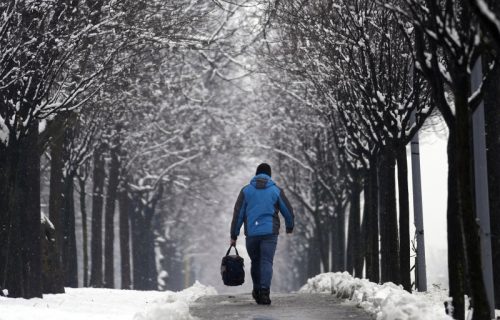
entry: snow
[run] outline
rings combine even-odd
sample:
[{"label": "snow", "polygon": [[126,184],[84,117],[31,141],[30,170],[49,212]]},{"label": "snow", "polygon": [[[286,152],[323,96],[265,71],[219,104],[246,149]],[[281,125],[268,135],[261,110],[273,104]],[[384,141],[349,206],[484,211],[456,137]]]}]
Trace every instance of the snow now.
[{"label": "snow", "polygon": [[145,311],[138,313],[134,316],[134,320],[187,320],[194,319],[189,313],[189,305],[201,297],[207,295],[216,295],[217,293],[213,287],[204,286],[197,281],[194,285],[180,292],[167,292],[167,294],[150,306],[147,307]]},{"label": "snow", "polygon": [[385,103],[386,101],[386,97],[385,99],[384,93],[383,95],[380,91],[376,90],[378,91],[376,93],[378,98],[380,102]]},{"label": "snow", "polygon": [[5,123],[5,119],[0,116],[0,143],[7,145],[8,144],[9,136],[9,130],[6,124]]},{"label": "snow", "polygon": [[307,284],[300,289],[300,293],[329,293],[334,294],[339,298],[348,300],[357,304],[358,306],[375,315],[377,320],[453,320],[450,316],[446,315],[443,302],[447,300],[447,291],[435,288],[430,291],[431,292],[410,294],[401,287],[389,282],[381,285],[376,284],[364,279],[353,278],[348,272],[324,273],[308,280]]},{"label": "snow", "polygon": [[0,297],[0,320],[30,320],[35,319],[70,320],[121,320],[125,319],[136,320],[184,320],[193,319],[189,313],[189,304],[205,294],[216,294],[215,288],[204,286],[197,282],[193,286],[179,292],[143,291],[87,288],[66,288],[66,294],[46,294],[43,299],[38,298],[30,299],[17,299]]},{"label": "snow", "polygon": [[476,0],[476,3],[479,9],[486,18],[495,26],[498,31],[499,33],[500,31],[500,20],[498,19],[493,11],[489,9],[488,4],[483,0]]},{"label": "snow", "polygon": [[38,126],[39,134],[40,134],[44,132],[47,126],[47,122],[46,119],[42,119],[42,121],[41,119]]},{"label": "snow", "polygon": [[55,228],[51,221],[50,220],[47,216],[42,210],[41,212],[41,223],[42,225],[47,224],[48,224],[49,228],[55,230]]}]

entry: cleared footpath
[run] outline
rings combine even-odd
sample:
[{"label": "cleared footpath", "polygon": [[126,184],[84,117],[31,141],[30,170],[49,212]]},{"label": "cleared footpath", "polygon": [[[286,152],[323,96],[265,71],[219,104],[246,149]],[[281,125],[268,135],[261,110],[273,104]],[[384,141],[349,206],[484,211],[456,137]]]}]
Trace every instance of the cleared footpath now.
[{"label": "cleared footpath", "polygon": [[353,304],[344,302],[329,294],[271,294],[272,304],[268,306],[257,305],[249,294],[242,295],[226,295],[206,296],[201,298],[191,305],[190,310],[191,315],[203,320],[217,320],[221,319],[236,320],[275,320],[279,319],[288,320],[329,320],[333,319],[338,320],[370,320],[373,318],[367,313]]}]

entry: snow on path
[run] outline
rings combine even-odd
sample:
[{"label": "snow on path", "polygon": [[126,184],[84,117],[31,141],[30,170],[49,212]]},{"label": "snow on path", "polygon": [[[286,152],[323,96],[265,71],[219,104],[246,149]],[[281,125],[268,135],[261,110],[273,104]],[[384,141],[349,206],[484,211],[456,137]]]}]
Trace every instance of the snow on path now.
[{"label": "snow on path", "polygon": [[179,292],[143,291],[107,289],[83,288],[74,289],[66,288],[66,294],[46,294],[43,299],[17,299],[0,297],[0,320],[25,320],[40,319],[63,320],[126,320],[189,320],[193,318],[189,315],[189,304],[200,297],[209,294],[216,294],[215,289],[201,285],[197,282],[191,287]]},{"label": "snow on path", "polygon": [[299,292],[304,293],[330,293],[335,295],[339,298],[345,299],[355,303],[367,311],[375,315],[377,320],[453,320],[450,316],[446,315],[443,303],[447,299],[447,291],[443,290],[435,290],[428,293],[421,293],[411,294],[392,283],[387,283],[380,285],[371,282],[365,279],[354,278],[347,272],[338,272],[321,274],[308,280],[307,284],[302,287]]}]

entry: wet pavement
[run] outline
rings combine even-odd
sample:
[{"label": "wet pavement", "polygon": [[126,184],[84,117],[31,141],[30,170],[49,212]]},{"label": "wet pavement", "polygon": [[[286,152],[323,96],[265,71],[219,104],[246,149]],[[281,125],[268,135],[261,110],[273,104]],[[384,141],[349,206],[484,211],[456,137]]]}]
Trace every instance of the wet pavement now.
[{"label": "wet pavement", "polygon": [[269,306],[257,305],[249,294],[241,295],[225,295],[209,296],[203,297],[196,301],[190,308],[190,313],[197,318],[204,320],[217,320],[221,319],[236,320],[300,320],[372,320],[371,316],[353,304],[344,302],[329,294],[271,294],[272,304]]}]

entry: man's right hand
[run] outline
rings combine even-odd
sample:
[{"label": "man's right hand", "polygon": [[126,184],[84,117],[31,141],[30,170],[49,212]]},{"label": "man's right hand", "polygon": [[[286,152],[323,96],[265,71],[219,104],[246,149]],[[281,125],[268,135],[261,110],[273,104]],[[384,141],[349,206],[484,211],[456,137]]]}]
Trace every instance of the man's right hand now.
[{"label": "man's right hand", "polygon": [[232,239],[230,241],[230,245],[232,246],[236,246],[236,240]]}]

